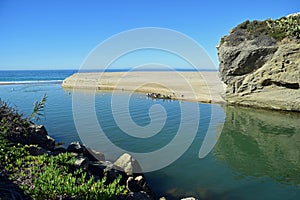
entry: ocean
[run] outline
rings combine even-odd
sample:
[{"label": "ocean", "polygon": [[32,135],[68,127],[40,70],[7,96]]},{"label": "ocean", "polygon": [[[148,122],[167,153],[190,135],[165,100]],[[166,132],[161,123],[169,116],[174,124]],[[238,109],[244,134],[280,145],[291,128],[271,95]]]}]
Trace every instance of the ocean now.
[{"label": "ocean", "polygon": [[[76,70],[49,70],[47,71],[0,71],[0,82],[15,83],[11,85],[0,85],[0,98],[19,110],[27,116],[31,113],[35,101],[41,99],[45,93],[48,97],[45,109],[45,116],[39,123],[44,124],[49,133],[56,141],[63,142],[65,146],[73,141],[82,141],[98,151],[105,152],[107,159],[114,160],[120,153],[120,149],[137,155],[145,155],[144,165],[150,169],[164,164],[168,166],[145,173],[146,178],[158,197],[164,196],[168,199],[178,199],[182,197],[193,196],[199,199],[292,199],[300,199],[300,117],[299,113],[278,112],[239,107],[165,100],[154,100],[143,94],[132,94],[120,91],[119,93],[64,90],[60,85],[63,79],[76,72]],[[84,103],[92,100],[97,124],[91,123],[89,110],[77,106],[74,98],[77,94]],[[204,143],[208,145],[205,156],[200,158],[199,153]],[[153,154],[168,148],[171,154]],[[192,116],[195,108],[199,109],[199,116]],[[170,160],[174,155],[179,157],[172,162]],[[139,133],[133,133],[137,126]],[[192,127],[196,127],[194,136]],[[182,135],[178,141],[178,134]],[[100,126],[102,131],[97,130]],[[189,128],[182,128],[184,125]],[[129,122],[124,124],[124,120]],[[187,113],[183,112],[185,108]],[[153,132],[152,136],[149,132]]]}]

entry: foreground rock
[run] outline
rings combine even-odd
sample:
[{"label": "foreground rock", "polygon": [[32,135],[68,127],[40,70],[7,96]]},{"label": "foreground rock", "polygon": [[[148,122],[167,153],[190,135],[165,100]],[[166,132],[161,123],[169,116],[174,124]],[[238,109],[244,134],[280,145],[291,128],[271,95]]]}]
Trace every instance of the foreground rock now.
[{"label": "foreground rock", "polygon": [[[8,135],[8,139],[11,141],[18,143],[32,145],[36,145],[46,150],[50,151],[54,150],[55,146],[55,140],[51,137],[48,134],[46,128],[42,125],[38,125],[32,124],[26,129],[28,130],[24,130],[20,127],[16,127],[16,134],[12,134]],[[25,136],[19,133],[23,131],[27,133],[26,134]]]},{"label": "foreground rock", "polygon": [[68,152],[76,154],[77,158],[75,162],[75,167],[80,168],[96,178],[98,180],[102,179],[105,176],[107,179],[107,183],[111,183],[115,180],[120,176],[122,176],[121,183],[122,185],[126,185],[126,187],[130,193],[117,198],[121,200],[123,199],[130,200],[152,200],[156,199],[155,193],[151,189],[145,179],[141,171],[141,169],[138,163],[130,154],[126,153],[122,155],[113,163],[109,161],[105,161],[105,156],[101,153],[88,148],[82,144],[78,142],[72,142],[67,149]]},{"label": "foreground rock", "polygon": [[119,157],[114,163],[114,166],[118,167],[116,168],[118,169],[125,172],[127,176],[133,176],[131,175],[142,173],[141,169],[138,163],[130,154],[126,153],[125,153]]},{"label": "foreground rock", "polygon": [[[223,37],[218,47],[218,52],[220,64],[219,70],[222,81],[227,85],[226,96],[227,103],[235,104],[281,110],[296,111],[300,111],[300,41],[298,37],[293,35],[281,38],[270,30],[267,22],[251,22],[247,21],[233,29],[228,36]],[[300,15],[294,15],[295,19],[300,23]],[[271,24],[270,26],[276,26]]]}]

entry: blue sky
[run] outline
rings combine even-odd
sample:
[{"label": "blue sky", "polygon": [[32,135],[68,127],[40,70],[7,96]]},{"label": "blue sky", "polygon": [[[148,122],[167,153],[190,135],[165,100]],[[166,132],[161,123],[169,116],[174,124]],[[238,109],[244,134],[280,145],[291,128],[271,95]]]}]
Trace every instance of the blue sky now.
[{"label": "blue sky", "polygon": [[160,27],[172,29],[184,33],[195,40],[204,47],[214,62],[218,64],[216,47],[222,36],[228,34],[229,30],[238,24],[248,19],[252,20],[256,19],[277,18],[292,13],[300,11],[300,0],[254,0],[250,1],[234,0],[229,1],[217,0],[124,0],[100,0],[96,1],[88,0],[22,0],[0,0],[0,70],[13,69],[77,69],[92,49],[109,37],[120,32],[135,28],[148,27]]}]

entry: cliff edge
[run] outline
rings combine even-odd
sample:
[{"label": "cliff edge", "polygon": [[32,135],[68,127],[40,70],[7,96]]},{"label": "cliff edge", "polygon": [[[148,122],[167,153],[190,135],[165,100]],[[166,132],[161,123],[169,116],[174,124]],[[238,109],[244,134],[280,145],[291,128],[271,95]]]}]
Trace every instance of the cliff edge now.
[{"label": "cliff edge", "polygon": [[300,12],[275,20],[270,19],[262,21],[247,21],[239,25],[230,31],[229,35],[222,37],[220,43],[217,47],[220,64],[219,65],[219,71],[221,79],[227,86],[225,97],[228,104],[236,104],[264,108],[293,111],[300,111]]}]

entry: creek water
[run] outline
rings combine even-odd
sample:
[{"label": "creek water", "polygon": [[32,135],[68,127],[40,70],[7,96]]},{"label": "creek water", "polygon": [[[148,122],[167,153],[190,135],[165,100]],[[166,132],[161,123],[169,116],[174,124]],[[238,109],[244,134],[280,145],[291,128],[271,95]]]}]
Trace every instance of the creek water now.
[{"label": "creek water", "polygon": [[[169,165],[161,169],[145,173],[148,182],[158,196],[164,196],[168,199],[178,199],[182,197],[191,196],[201,199],[300,199],[300,113],[287,113],[226,106],[187,102],[155,100],[147,98],[145,94],[130,94],[123,92],[116,94],[106,92],[92,93],[81,91],[83,98],[92,95],[97,121],[108,139],[116,146],[129,152],[138,153],[152,152],[168,146],[176,136],[184,118],[188,119],[184,122],[190,127],[197,125],[196,134],[192,135],[186,129],[186,136],[176,145],[187,145],[186,151],[177,159]],[[44,124],[52,137],[67,144],[73,141],[79,141],[83,138],[95,150],[104,151],[108,149],[107,144],[100,144],[103,138],[94,127],[86,126],[87,133],[79,133],[75,123],[72,102],[73,91],[64,90],[58,83],[32,84],[23,84],[13,85],[0,85],[0,98],[16,108],[26,116],[31,113],[34,101],[39,100],[46,93],[48,98],[45,110],[45,116],[39,123]],[[147,129],[139,134],[144,134],[148,137],[135,137],[128,134],[117,125],[118,116],[122,116],[128,111],[132,121],[136,126],[145,127],[152,123],[164,121],[160,130],[153,136],[147,135]],[[215,141],[210,143],[211,148],[203,158],[199,158],[199,151],[204,142],[211,123],[217,133],[211,133]],[[161,154],[159,158],[149,157],[147,161],[149,165],[157,166],[169,159],[168,155]],[[182,110],[183,105],[187,109],[196,107],[200,110],[199,121],[191,115],[183,115]],[[119,101],[128,101],[128,110],[118,110],[118,105],[113,111],[112,102],[116,103]],[[117,151],[106,157],[112,160],[119,155]],[[84,119],[87,113],[77,108],[79,115]],[[175,147],[172,151],[176,154],[181,150]],[[218,120],[214,123],[214,118],[223,119],[223,121]]]}]

